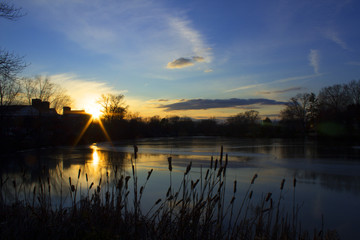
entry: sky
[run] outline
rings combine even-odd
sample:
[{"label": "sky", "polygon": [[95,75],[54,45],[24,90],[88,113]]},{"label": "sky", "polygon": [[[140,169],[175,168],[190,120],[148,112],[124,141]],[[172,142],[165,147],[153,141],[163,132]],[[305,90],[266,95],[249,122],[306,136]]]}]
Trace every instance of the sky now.
[{"label": "sky", "polygon": [[316,94],[324,87],[360,79],[360,0],[304,0],[300,1],[284,0],[243,0],[239,1],[189,0],[176,1],[170,0],[121,0],[12,0],[15,5],[22,8],[26,15],[15,21],[0,19],[0,47],[22,56],[29,65],[21,75],[29,77],[45,75],[61,85],[74,100],[73,109],[86,109],[96,108],[96,101],[102,93],[123,94],[131,112],[136,112],[145,117],[157,115],[162,117],[177,115],[201,119],[210,117],[223,118],[249,110],[257,110],[262,117],[276,118],[288,100],[299,93],[312,92]]}]

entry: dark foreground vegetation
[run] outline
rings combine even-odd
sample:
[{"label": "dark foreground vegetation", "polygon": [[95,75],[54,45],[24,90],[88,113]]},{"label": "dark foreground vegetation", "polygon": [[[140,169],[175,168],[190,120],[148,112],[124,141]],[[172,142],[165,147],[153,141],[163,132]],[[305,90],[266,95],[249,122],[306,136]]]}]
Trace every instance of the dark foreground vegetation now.
[{"label": "dark foreground vegetation", "polygon": [[[149,209],[144,209],[141,203],[147,184],[151,177],[152,169],[148,172],[145,182],[139,184],[136,163],[137,147],[134,147],[134,160],[131,160],[132,170],[131,175],[119,173],[117,166],[97,183],[92,182],[90,176],[79,171],[77,177],[68,179],[59,171],[60,182],[54,185],[54,180],[46,176],[40,177],[37,184],[30,189],[26,188],[25,173],[22,180],[7,177],[1,179],[0,204],[0,230],[2,239],[340,239],[335,231],[330,231],[323,229],[315,229],[305,230],[301,228],[301,223],[298,219],[298,214],[301,209],[296,203],[295,191],[296,187],[296,178],[292,182],[292,207],[286,212],[283,207],[285,178],[279,185],[279,193],[266,193],[259,199],[255,200],[253,189],[256,180],[257,174],[252,178],[243,195],[239,194],[237,182],[234,180],[232,189],[226,189],[226,172],[229,159],[221,153],[219,159],[211,160],[209,168],[203,171],[195,177],[191,172],[192,164],[188,165],[178,186],[172,183],[172,158],[168,157],[169,167],[169,189],[160,199],[149,199],[155,204]],[[86,179],[86,190],[81,192],[79,182],[82,177]],[[57,199],[52,195],[57,192]]]}]

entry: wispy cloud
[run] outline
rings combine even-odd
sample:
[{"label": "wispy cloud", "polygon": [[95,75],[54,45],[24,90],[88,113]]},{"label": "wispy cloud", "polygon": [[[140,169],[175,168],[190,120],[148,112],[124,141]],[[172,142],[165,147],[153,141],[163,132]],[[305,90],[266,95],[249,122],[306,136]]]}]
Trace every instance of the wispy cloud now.
[{"label": "wispy cloud", "polygon": [[333,30],[330,30],[330,29],[325,32],[326,39],[327,38],[339,45],[340,47],[346,50],[348,49],[348,47],[346,43],[340,38],[339,33]]},{"label": "wispy cloud", "polygon": [[349,62],[346,64],[351,65],[360,66],[360,62]]},{"label": "wispy cloud", "polygon": [[188,20],[184,18],[174,17],[168,17],[168,22],[171,27],[177,32],[179,37],[186,41],[184,43],[188,43],[191,48],[192,53],[195,55],[201,56],[202,61],[205,61],[210,62],[212,58],[211,55],[211,48],[208,47],[204,40],[204,38],[200,33],[200,32],[191,27],[191,22]]},{"label": "wispy cloud", "polygon": [[265,85],[265,83],[261,83],[263,84],[256,84],[248,85],[232,89],[227,90],[224,92],[233,92],[243,90],[257,87]]},{"label": "wispy cloud", "polygon": [[264,83],[254,84],[242,86],[240,87],[227,90],[224,92],[232,92],[249,89],[253,88],[260,87],[277,83],[285,83],[293,81],[303,80],[306,79],[310,79],[316,77],[322,76],[323,74],[318,73],[316,74],[310,75],[298,76],[286,78],[276,80]]},{"label": "wispy cloud", "polygon": [[[182,110],[202,110],[218,108],[249,108],[249,105],[282,105],[286,103],[274,100],[261,98],[255,99],[246,99],[232,98],[230,99],[189,99],[180,101],[175,103],[161,105],[157,108],[163,108],[167,111]],[[256,106],[252,106],[253,109]]]},{"label": "wispy cloud", "polygon": [[317,74],[319,73],[319,64],[320,60],[319,51],[314,49],[311,49],[309,54],[308,57],[310,66],[312,66],[314,70],[314,73]]},{"label": "wispy cloud", "polygon": [[43,22],[50,25],[52,29],[63,33],[67,38],[76,43],[81,47],[96,53],[107,54],[124,60],[123,64],[141,63],[144,68],[156,65],[161,69],[172,58],[178,59],[183,58],[190,58],[186,56],[202,56],[192,61],[198,62],[202,61],[211,62],[212,56],[211,50],[205,40],[205,38],[198,30],[193,27],[191,22],[184,13],[179,13],[178,9],[169,9],[166,5],[156,1],[148,1],[144,0],[132,1],[122,1],[110,0],[105,2],[92,0],[86,1],[60,0],[44,1],[36,1],[40,10],[45,13],[41,16]]},{"label": "wispy cloud", "polygon": [[295,91],[299,91],[305,89],[302,87],[293,87],[289,88],[280,90],[270,91],[261,91],[257,93],[259,94],[276,94],[290,92]]}]

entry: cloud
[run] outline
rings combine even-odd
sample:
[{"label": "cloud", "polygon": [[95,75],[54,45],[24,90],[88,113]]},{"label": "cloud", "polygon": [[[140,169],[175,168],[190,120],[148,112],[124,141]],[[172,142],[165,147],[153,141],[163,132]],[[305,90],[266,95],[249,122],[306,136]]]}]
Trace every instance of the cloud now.
[{"label": "cloud", "polygon": [[[200,33],[200,32],[191,27],[191,21],[190,21],[183,17],[184,18],[174,17],[168,17],[168,22],[170,27],[171,26],[176,32],[178,37],[181,39],[191,47],[192,53],[195,55],[201,56],[202,60],[205,61],[210,62],[212,59],[211,48],[209,48],[205,42],[204,38]],[[196,61],[196,59],[192,60]]]},{"label": "cloud", "polygon": [[167,64],[167,68],[172,69],[178,68],[183,68],[187,67],[192,66],[197,62],[202,62],[206,60],[202,57],[198,56],[195,56],[191,58],[184,58],[182,57],[175,60]]},{"label": "cloud", "polygon": [[97,98],[98,100],[102,93],[103,94],[111,93],[112,94],[123,94],[127,92],[127,90],[116,90],[111,86],[104,82],[94,80],[84,79],[80,79],[74,74],[64,73],[66,74],[59,74],[50,76],[50,79],[56,83],[60,84],[64,88],[67,90],[67,94],[74,100],[73,107],[76,109],[83,109],[88,110],[89,107],[96,105]]},{"label": "cloud", "polygon": [[257,93],[260,94],[271,94],[284,93],[294,91],[299,91],[305,88],[299,87],[291,87],[293,88],[281,89],[283,90],[267,91],[261,91]]},{"label": "cloud", "polygon": [[351,65],[360,66],[360,62],[349,62],[346,64]]},{"label": "cloud", "polygon": [[207,69],[203,71],[206,73],[214,72],[213,71],[213,69]]},{"label": "cloud", "polygon": [[319,51],[317,50],[311,49],[308,57],[310,63],[309,63],[314,69],[314,73],[317,74],[319,73],[319,57],[320,59],[319,55]]},{"label": "cloud", "polygon": [[326,37],[337,44],[342,48],[346,50],[348,49],[347,44],[341,39],[340,38],[338,33],[333,30],[328,30],[325,34]]},{"label": "cloud", "polygon": [[161,105],[157,108],[165,108],[165,111],[184,110],[203,110],[217,108],[237,108],[239,107],[246,108],[250,105],[255,105],[253,104],[262,105],[282,105],[286,103],[274,100],[261,98],[257,99],[246,99],[232,98],[230,99],[189,99],[170,104]]},{"label": "cloud", "polygon": [[187,67],[195,65],[194,64],[192,60],[193,59],[184,58],[180,58],[175,60],[171,62],[170,61],[167,65],[167,68],[172,69],[178,68],[182,68]]},{"label": "cloud", "polygon": [[227,90],[224,92],[234,92],[236,91],[248,89],[258,87],[266,84],[251,84],[253,85],[249,85],[236,88]]},{"label": "cloud", "polygon": [[196,62],[204,62],[205,61],[204,57],[197,56],[193,56],[195,57],[192,57],[192,60]]},{"label": "cloud", "polygon": [[322,74],[316,73],[316,74],[300,76],[291,77],[282,79],[275,80],[270,82],[248,85],[240,87],[227,90],[224,92],[233,92],[248,89],[262,86],[269,85],[276,83],[284,83],[294,81],[307,79],[317,77],[324,75]]},{"label": "cloud", "polygon": [[41,21],[49,26],[54,30],[60,32],[69,39],[84,48],[93,52],[113,56],[123,60],[123,64],[132,64],[142,62],[144,67],[152,68],[157,67],[161,68],[169,59],[172,55],[175,59],[181,58],[186,52],[187,56],[202,56],[196,57],[191,61],[198,62],[203,61],[210,62],[212,57],[211,49],[207,43],[203,34],[194,27],[184,11],[182,12],[175,8],[171,8],[159,1],[149,1],[145,0],[131,1],[119,1],[115,0],[101,1],[88,1],[56,0],[48,1],[38,0],[34,3],[28,4],[27,7],[32,7],[31,11],[36,12]]}]

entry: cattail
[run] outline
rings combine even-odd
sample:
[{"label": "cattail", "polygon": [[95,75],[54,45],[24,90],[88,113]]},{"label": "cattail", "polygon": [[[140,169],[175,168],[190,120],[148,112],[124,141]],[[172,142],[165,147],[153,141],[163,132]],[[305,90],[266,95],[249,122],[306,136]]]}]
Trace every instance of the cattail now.
[{"label": "cattail", "polygon": [[142,185],[140,189],[140,194],[142,194],[144,189],[144,187]]},{"label": "cattail", "polygon": [[88,177],[87,173],[85,174],[86,178],[86,182],[88,182]]},{"label": "cattail", "polygon": [[233,196],[230,202],[230,204],[233,204],[234,200],[235,200],[235,196]]},{"label": "cattail", "polygon": [[237,182],[235,179],[233,187],[233,193],[236,193],[237,187]]},{"label": "cattail", "polygon": [[285,179],[283,179],[281,183],[280,190],[283,190],[284,185],[285,181]]},{"label": "cattail", "polygon": [[223,146],[221,146],[220,157],[220,166],[222,166],[223,150]]},{"label": "cattail", "polygon": [[293,185],[295,189],[296,186],[296,178],[294,176]]},{"label": "cattail", "polygon": [[186,176],[190,171],[192,166],[192,162],[189,162],[191,163],[187,166],[185,174]]},{"label": "cattail", "polygon": [[225,169],[227,167],[228,161],[228,154],[226,154],[225,157]]},{"label": "cattail", "polygon": [[102,179],[101,177],[99,180],[99,185],[101,185]]},{"label": "cattail", "polygon": [[135,144],[134,146],[134,158],[137,159],[137,156],[138,148]]},{"label": "cattail", "polygon": [[218,161],[216,158],[215,163],[214,169],[216,172]]},{"label": "cattail", "polygon": [[222,171],[224,168],[221,166],[218,171],[217,177],[219,177],[220,176]]},{"label": "cattail", "polygon": [[159,204],[161,202],[161,198],[159,198],[155,203],[155,205]]},{"label": "cattail", "polygon": [[251,199],[253,194],[253,191],[251,191],[249,195],[249,199]]},{"label": "cattail", "polygon": [[69,177],[69,185],[71,186],[72,185],[71,182],[71,177]]},{"label": "cattail", "polygon": [[100,186],[97,186],[97,193],[100,193],[100,189],[101,190]]},{"label": "cattail", "polygon": [[71,185],[71,191],[74,192],[75,192],[75,186],[73,185]]},{"label": "cattail", "polygon": [[171,173],[172,169],[172,157],[170,157],[172,156],[168,157],[168,168]]},{"label": "cattail", "polygon": [[80,177],[81,169],[79,169],[78,174],[78,180]]},{"label": "cattail", "polygon": [[209,169],[207,169],[206,176],[205,177],[205,181],[207,178],[209,173]]},{"label": "cattail", "polygon": [[149,179],[153,171],[153,169],[152,169],[148,172],[147,181]]},{"label": "cattail", "polygon": [[127,190],[128,188],[128,182],[130,178],[130,176],[127,176],[125,179],[125,184]]},{"label": "cattail", "polygon": [[251,182],[251,184],[254,184],[255,179],[259,176],[256,174],[255,174],[252,179]]},{"label": "cattail", "polygon": [[171,190],[171,185],[168,189],[167,194],[166,192],[166,196],[167,198],[170,194]]},{"label": "cattail", "polygon": [[273,193],[269,192],[266,197],[265,201],[268,202],[270,199],[272,194]]},{"label": "cattail", "polygon": [[117,187],[120,191],[122,189],[123,185],[123,177],[122,175],[119,181],[118,182]]},{"label": "cattail", "polygon": [[211,156],[210,169],[212,169],[213,163],[213,156]]},{"label": "cattail", "polygon": [[14,179],[13,181],[12,184],[13,182],[13,186],[16,190],[16,181]]},{"label": "cattail", "polygon": [[135,175],[135,171],[133,163],[132,165],[132,171],[134,177]]},{"label": "cattail", "polygon": [[192,181],[191,182],[191,189],[194,189],[198,183],[199,181],[199,179],[197,179],[195,183]]},{"label": "cattail", "polygon": [[89,190],[91,189],[94,184],[93,181],[90,185]]}]

